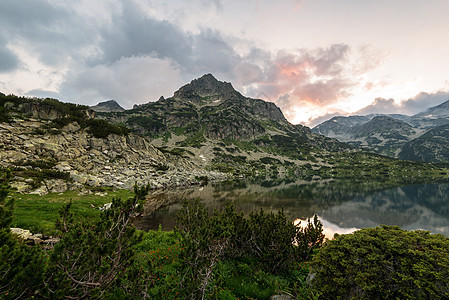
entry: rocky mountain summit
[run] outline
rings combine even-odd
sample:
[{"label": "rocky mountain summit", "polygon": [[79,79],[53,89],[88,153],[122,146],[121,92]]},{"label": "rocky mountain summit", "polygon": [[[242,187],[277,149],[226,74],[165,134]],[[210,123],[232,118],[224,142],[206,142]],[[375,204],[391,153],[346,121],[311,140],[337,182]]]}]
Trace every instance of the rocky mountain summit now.
[{"label": "rocky mountain summit", "polygon": [[274,122],[281,126],[285,126],[294,131],[298,131],[285,118],[279,108],[273,103],[245,97],[235,90],[230,83],[222,82],[215,79],[210,73],[182,87],[174,93],[173,97],[166,99],[162,97],[157,101],[137,106],[131,110],[122,113],[110,114],[101,114],[108,120],[114,122],[123,122],[129,127],[144,135],[153,136],[173,131],[185,133],[202,132],[201,134],[213,139],[223,139],[230,138],[238,140],[252,138],[265,132],[269,123]]},{"label": "rocky mountain summit", "polygon": [[432,107],[424,112],[411,116],[399,115],[401,114],[335,117],[318,125],[312,129],[313,132],[337,139],[363,149],[403,159],[423,161],[449,161],[449,159],[443,150],[449,147],[447,131],[445,129],[449,123],[449,100],[437,106]]},{"label": "rocky mountain summit", "polygon": [[151,139],[151,144],[164,152],[177,153],[194,161],[203,167],[221,171],[241,173],[264,172],[273,164],[278,164],[272,168],[285,170],[286,164],[298,165],[305,164],[308,160],[316,161],[323,151],[346,151],[348,146],[333,139],[312,133],[309,128],[299,125],[293,125],[287,121],[280,109],[273,103],[246,97],[234,89],[230,83],[219,81],[209,73],[200,78],[193,80],[176,91],[172,97],[166,99],[161,97],[158,101],[136,106],[129,111],[110,113],[100,113],[99,117],[116,124],[122,123],[132,130]]},{"label": "rocky mountain summit", "polygon": [[115,100],[109,100],[107,101],[101,102],[94,106],[89,107],[94,111],[99,112],[120,112],[126,110],[118,104]]}]

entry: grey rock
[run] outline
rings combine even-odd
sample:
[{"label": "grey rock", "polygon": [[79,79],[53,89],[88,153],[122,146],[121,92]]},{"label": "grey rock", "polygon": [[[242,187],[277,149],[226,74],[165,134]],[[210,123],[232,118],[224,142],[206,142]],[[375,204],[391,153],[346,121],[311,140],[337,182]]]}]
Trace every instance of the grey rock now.
[{"label": "grey rock", "polygon": [[29,231],[31,230],[27,230],[20,228],[10,228],[10,231],[14,234],[25,240],[29,238],[33,234]]},{"label": "grey rock", "polygon": [[270,298],[270,300],[291,300],[293,299],[292,296],[282,294],[280,295],[272,295]]}]

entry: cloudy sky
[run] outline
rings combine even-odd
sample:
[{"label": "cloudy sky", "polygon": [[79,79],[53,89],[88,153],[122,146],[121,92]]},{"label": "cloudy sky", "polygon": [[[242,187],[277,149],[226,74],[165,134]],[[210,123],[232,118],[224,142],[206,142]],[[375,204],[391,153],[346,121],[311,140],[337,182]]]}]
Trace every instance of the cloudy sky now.
[{"label": "cloudy sky", "polygon": [[108,99],[115,99],[124,107],[156,100],[161,96],[170,97],[179,87],[204,74],[211,73],[219,80],[230,82],[242,94],[275,102],[291,122],[310,125],[336,114],[359,113],[398,113],[413,114],[449,99],[449,17],[449,0],[238,0],[73,0],[0,0],[0,92],[21,95],[58,98],[63,101],[92,105]]}]

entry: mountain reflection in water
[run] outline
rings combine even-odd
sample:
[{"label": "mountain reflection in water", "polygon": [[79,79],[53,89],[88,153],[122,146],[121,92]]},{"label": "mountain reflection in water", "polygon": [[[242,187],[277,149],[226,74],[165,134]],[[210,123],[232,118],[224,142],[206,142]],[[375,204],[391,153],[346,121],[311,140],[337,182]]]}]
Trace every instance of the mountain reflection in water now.
[{"label": "mountain reflection in water", "polygon": [[210,212],[216,209],[222,209],[228,204],[233,204],[236,209],[248,213],[252,211],[262,209],[275,212],[283,208],[287,217],[293,221],[297,219],[306,220],[317,214],[324,226],[327,237],[331,237],[335,233],[349,233],[359,228],[374,227],[381,224],[390,225],[397,225],[404,229],[411,230],[421,229],[449,236],[449,183],[413,185],[385,188],[381,183],[369,182],[357,183],[353,181],[285,182],[248,182],[242,181],[217,183],[185,190],[171,191],[152,196],[146,211],[153,211],[155,202],[162,207],[135,220],[135,225],[142,230],[158,229],[160,225],[165,230],[174,229],[177,212],[181,209],[181,203],[183,199],[199,198]]}]

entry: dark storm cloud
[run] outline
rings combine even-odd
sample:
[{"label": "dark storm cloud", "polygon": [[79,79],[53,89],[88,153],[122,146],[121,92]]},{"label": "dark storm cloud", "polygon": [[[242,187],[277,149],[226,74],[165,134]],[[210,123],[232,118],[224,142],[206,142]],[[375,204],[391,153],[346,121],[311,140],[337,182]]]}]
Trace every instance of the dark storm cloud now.
[{"label": "dark storm cloud", "polygon": [[407,111],[409,111],[412,115],[426,110],[427,108],[438,105],[444,102],[449,100],[449,92],[441,91],[434,93],[428,93],[422,92],[410,99],[402,103],[402,107]]},{"label": "dark storm cloud", "polygon": [[103,54],[102,61],[109,62],[113,62],[123,57],[128,57],[146,54],[150,54],[160,58],[171,58],[177,61],[184,61],[191,56],[192,50],[191,46],[192,42],[192,38],[186,34],[179,28],[173,24],[166,21],[161,21],[150,18],[144,15],[140,9],[130,2],[123,2],[123,7],[122,12],[112,15],[112,25],[108,28],[101,30],[102,41],[99,46]]},{"label": "dark storm cloud", "polygon": [[241,57],[237,54],[231,45],[225,41],[219,32],[211,30],[205,30],[194,37],[192,56],[187,62],[187,67],[193,71],[204,72],[209,69],[219,74],[226,74],[230,76],[235,65],[242,61]]},{"label": "dark storm cloud", "polygon": [[239,58],[231,45],[225,41],[220,32],[207,29],[202,30],[198,35],[187,32],[167,21],[156,20],[147,16],[137,7],[130,2],[125,2],[121,12],[112,16],[112,26],[102,31],[102,40],[100,47],[102,54],[101,61],[94,61],[93,64],[114,62],[124,57],[147,55],[164,59],[169,57],[186,72],[198,75],[210,72],[218,75],[231,74],[233,66],[238,62]]},{"label": "dark storm cloud", "polygon": [[0,3],[0,34],[4,37],[8,44],[16,45],[19,44],[39,58],[42,63],[49,65],[56,65],[64,62],[69,58],[78,56],[77,51],[83,46],[89,43],[92,32],[87,28],[85,23],[76,18],[69,5],[65,6],[59,6],[45,0],[22,0],[18,1],[10,0],[2,0]]},{"label": "dark storm cloud", "polygon": [[381,113],[388,113],[395,112],[397,111],[399,107],[395,104],[394,99],[376,98],[373,103],[369,105],[354,113],[355,114],[359,115],[363,115]]},{"label": "dark storm cloud", "polygon": [[16,55],[11,51],[5,47],[0,44],[0,73],[4,72],[8,72],[13,70],[17,68],[19,64],[19,61]]},{"label": "dark storm cloud", "polygon": [[35,27],[50,26],[56,18],[57,19],[66,14],[65,10],[54,5],[45,0],[2,0],[0,3],[0,24],[3,28],[8,27],[8,30],[21,31],[32,33],[36,33],[37,31]]},{"label": "dark storm cloud", "polygon": [[390,113],[396,113],[400,114],[413,115],[424,111],[429,108],[440,104],[448,100],[449,100],[449,92],[440,91],[432,94],[423,92],[420,93],[414,97],[401,102],[397,104],[393,99],[376,98],[373,103],[358,111],[354,114],[366,115],[369,114],[374,114],[381,113],[385,114]]},{"label": "dark storm cloud", "polygon": [[0,3],[0,72],[7,72],[16,69],[19,65],[19,57],[6,47],[9,44],[24,40],[29,41],[31,40],[40,42],[43,39],[52,38],[47,35],[45,28],[51,25],[55,18],[61,15],[61,10],[56,8],[47,1],[39,0],[25,0],[21,1],[9,0],[2,0]]}]

